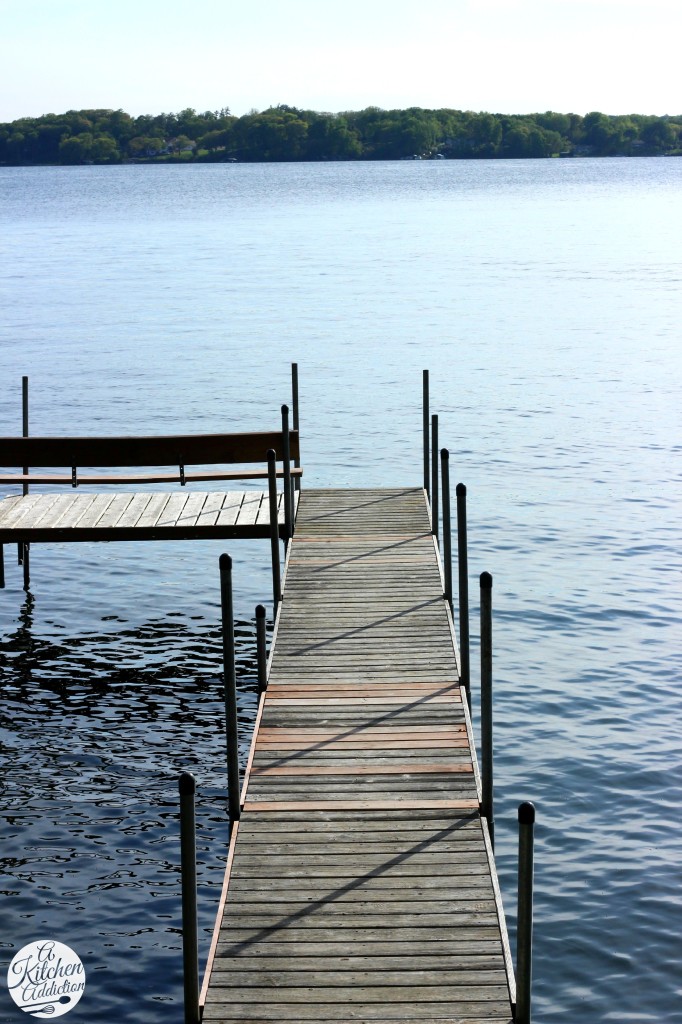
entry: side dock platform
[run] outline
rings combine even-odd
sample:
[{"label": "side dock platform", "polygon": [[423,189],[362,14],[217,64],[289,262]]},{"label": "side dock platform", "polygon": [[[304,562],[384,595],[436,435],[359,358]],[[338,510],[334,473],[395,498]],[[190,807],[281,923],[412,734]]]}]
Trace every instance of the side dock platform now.
[{"label": "side dock platform", "polygon": [[513,970],[487,823],[480,813],[481,792],[468,707],[460,679],[457,645],[423,489],[383,490],[305,490],[300,493],[295,535],[289,546],[283,593],[270,660],[267,689],[261,701],[241,796],[241,817],[233,826],[224,888],[200,1000],[203,1021],[212,1024],[235,1022],[341,1022],[510,1024],[516,1000]]}]

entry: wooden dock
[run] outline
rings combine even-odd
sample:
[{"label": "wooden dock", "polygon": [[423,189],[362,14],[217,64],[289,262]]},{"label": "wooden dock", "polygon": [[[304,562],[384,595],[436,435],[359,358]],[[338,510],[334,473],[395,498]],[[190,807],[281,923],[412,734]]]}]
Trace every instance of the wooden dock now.
[{"label": "wooden dock", "polygon": [[233,827],[224,889],[201,996],[204,1022],[352,1022],[477,1024],[512,1021],[515,999],[514,978],[487,825],[479,815],[480,789],[468,710],[459,685],[458,656],[423,489],[302,491],[294,537],[289,548],[284,589],[271,656],[268,689],[261,702],[243,790],[241,819]]},{"label": "wooden dock", "polygon": [[[185,490],[166,493],[153,492],[97,493],[80,492],[18,495],[0,500],[0,543],[25,542],[111,541],[252,538],[268,538],[271,533],[268,493],[261,491],[206,492]],[[283,495],[278,494],[278,522],[284,526]]]}]

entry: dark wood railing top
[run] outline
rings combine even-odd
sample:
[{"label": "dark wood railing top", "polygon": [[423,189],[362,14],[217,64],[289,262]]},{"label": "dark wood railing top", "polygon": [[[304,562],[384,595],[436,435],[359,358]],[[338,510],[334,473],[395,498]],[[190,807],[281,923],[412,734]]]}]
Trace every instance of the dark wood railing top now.
[{"label": "dark wood railing top", "polygon": [[[71,437],[0,437],[0,465],[7,467],[133,467],[257,463],[265,463],[268,449],[274,450],[279,461],[283,459],[283,439],[281,431],[226,434],[194,434],[163,436]],[[299,458],[299,431],[289,431],[291,458]]]}]

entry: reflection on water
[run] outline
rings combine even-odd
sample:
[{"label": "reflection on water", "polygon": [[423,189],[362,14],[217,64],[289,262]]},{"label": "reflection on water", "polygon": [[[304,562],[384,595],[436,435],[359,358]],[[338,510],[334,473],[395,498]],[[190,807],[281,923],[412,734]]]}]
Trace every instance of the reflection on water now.
[{"label": "reflection on water", "polygon": [[[87,1000],[71,1014],[75,1021],[168,1021],[166,1003],[182,1000],[177,779],[181,770],[192,770],[198,781],[197,827],[201,952],[205,958],[222,876],[227,838],[224,719],[221,673],[221,645],[218,625],[171,616],[130,629],[123,621],[106,621],[97,635],[44,637],[34,628],[35,597],[28,594],[13,629],[0,646],[1,707],[0,728],[4,745],[2,883],[3,918],[13,922],[11,940],[15,949],[41,935],[57,938],[79,952],[87,971],[113,974],[88,987]],[[257,707],[254,623],[242,621],[235,624],[241,759],[244,764]],[[181,1019],[179,1006],[175,1004],[171,1020]]]}]

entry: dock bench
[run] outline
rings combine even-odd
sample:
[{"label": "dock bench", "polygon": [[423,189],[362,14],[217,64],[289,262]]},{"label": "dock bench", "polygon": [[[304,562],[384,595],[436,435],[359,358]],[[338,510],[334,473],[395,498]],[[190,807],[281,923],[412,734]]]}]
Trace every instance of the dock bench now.
[{"label": "dock bench", "polygon": [[[283,430],[270,432],[132,437],[0,437],[0,467],[0,487],[21,485],[23,492],[0,499],[0,586],[4,586],[3,544],[17,543],[26,581],[29,543],[61,542],[204,539],[271,536],[271,493],[278,477],[284,478],[284,490],[276,495],[279,535],[286,538],[292,533],[298,494],[293,485],[303,473],[290,462],[300,460],[298,430],[289,430],[283,414]],[[250,481],[268,479],[268,491],[222,490],[232,481]],[[139,486],[161,484],[173,489],[139,491]],[[186,484],[212,484],[211,490],[186,489]]]}]

